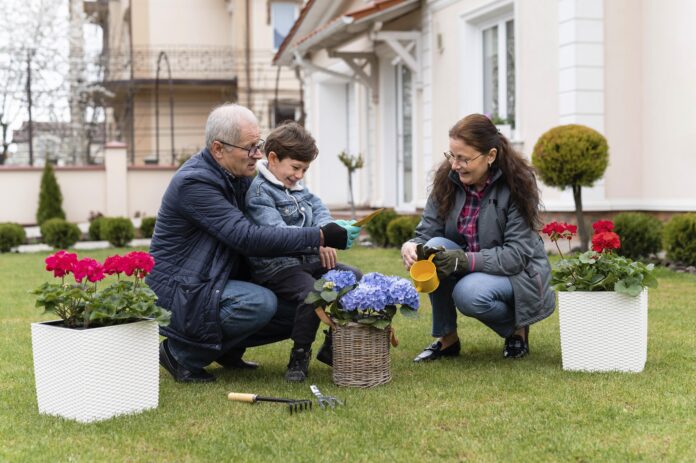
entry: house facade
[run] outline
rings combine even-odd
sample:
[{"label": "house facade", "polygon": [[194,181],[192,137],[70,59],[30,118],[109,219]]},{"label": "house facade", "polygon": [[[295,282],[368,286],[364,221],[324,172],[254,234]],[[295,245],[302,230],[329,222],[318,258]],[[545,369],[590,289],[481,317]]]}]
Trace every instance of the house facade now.
[{"label": "house facade", "polygon": [[226,102],[237,102],[249,107],[257,114],[264,131],[285,119],[301,119],[300,84],[293,69],[272,67],[271,59],[295,20],[302,5],[300,0],[267,1],[245,0],[123,0],[117,1],[100,0],[85,3],[86,12],[103,30],[103,84],[113,95],[106,110],[107,138],[120,140],[128,144],[128,157],[131,164],[176,164],[204,146],[204,128],[207,116],[213,107]]},{"label": "house facade", "polygon": [[[299,70],[303,78],[307,126],[317,138],[321,154],[307,175],[308,186],[331,206],[348,203],[347,175],[336,155],[341,151],[364,155],[365,165],[354,177],[356,203],[374,207],[390,206],[406,213],[424,206],[433,169],[443,161],[442,152],[448,149],[448,129],[460,118],[471,113],[487,113],[523,154],[530,157],[538,137],[553,126],[572,123],[588,125],[608,139],[610,162],[604,177],[591,188],[582,189],[585,210],[607,212],[630,210],[672,212],[696,210],[696,183],[690,179],[696,171],[696,150],[688,137],[696,126],[696,86],[692,85],[696,69],[696,29],[689,25],[696,16],[696,4],[687,0],[396,0],[308,1],[274,58],[274,65]],[[546,211],[572,211],[574,206],[571,192],[541,185]]]}]

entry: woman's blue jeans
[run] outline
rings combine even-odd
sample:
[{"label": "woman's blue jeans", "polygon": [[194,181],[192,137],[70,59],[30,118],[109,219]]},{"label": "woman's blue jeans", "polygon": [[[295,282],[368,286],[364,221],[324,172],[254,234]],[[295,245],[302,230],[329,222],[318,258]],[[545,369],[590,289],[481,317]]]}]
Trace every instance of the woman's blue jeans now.
[{"label": "woman's blue jeans", "polygon": [[[465,315],[479,320],[502,337],[507,337],[513,334],[515,330],[514,303],[513,289],[508,277],[477,272],[472,272],[459,279],[452,277],[440,282],[439,288],[430,294],[433,322],[432,333],[433,337],[441,337],[457,331],[457,310]],[[427,242],[427,246],[434,247],[443,246],[447,249],[461,249],[459,245],[448,239],[436,236]]]},{"label": "woman's blue jeans", "polygon": [[222,347],[220,351],[193,346],[170,338],[167,342],[170,351],[179,364],[189,369],[202,369],[234,348],[240,349],[267,344],[289,338],[292,329],[295,309],[294,305],[279,304],[275,294],[268,289],[249,282],[234,280],[229,280],[224,288],[220,304],[220,319],[223,337]]}]

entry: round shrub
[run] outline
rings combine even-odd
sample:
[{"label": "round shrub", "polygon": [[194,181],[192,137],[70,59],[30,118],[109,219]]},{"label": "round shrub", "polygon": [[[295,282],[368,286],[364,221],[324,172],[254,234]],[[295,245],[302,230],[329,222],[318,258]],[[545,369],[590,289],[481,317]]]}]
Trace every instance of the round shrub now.
[{"label": "round shrub", "polygon": [[18,246],[26,241],[26,234],[24,228],[18,224],[14,223],[2,223],[0,226],[0,252],[9,252],[11,248]]},{"label": "round shrub", "polygon": [[392,220],[387,227],[387,234],[390,245],[400,247],[405,242],[412,238],[413,238],[416,227],[420,221],[420,217],[416,216],[402,216]]},{"label": "round shrub", "polygon": [[687,213],[673,216],[667,223],[664,228],[663,238],[664,248],[669,259],[675,261],[688,265],[696,265],[696,213]]},{"label": "round shrub", "polygon": [[106,240],[115,247],[123,247],[135,237],[135,230],[131,220],[129,218],[121,217],[114,217],[112,218],[107,218],[101,223],[100,233],[101,237]]},{"label": "round shrub", "polygon": [[93,241],[97,241],[102,240],[102,229],[103,223],[107,218],[102,216],[96,218],[91,221],[89,226],[88,233],[89,238]]},{"label": "round shrub", "polygon": [[374,244],[380,246],[387,246],[389,243],[389,239],[387,235],[387,225],[399,215],[392,209],[387,209],[377,216],[367,224],[364,227]]},{"label": "round shrub", "polygon": [[156,219],[155,217],[146,217],[142,219],[140,227],[141,236],[144,238],[152,238],[154,231]]},{"label": "round shrub", "polygon": [[49,219],[43,222],[40,227],[43,242],[57,249],[66,249],[74,245],[81,238],[81,233],[77,225],[60,218],[56,218],[52,219]]},{"label": "round shrub", "polygon": [[656,218],[648,214],[633,212],[617,214],[614,218],[615,232],[619,235],[621,242],[621,247],[617,250],[618,254],[634,259],[647,257],[651,254],[656,254],[661,250],[662,242],[662,223]]}]

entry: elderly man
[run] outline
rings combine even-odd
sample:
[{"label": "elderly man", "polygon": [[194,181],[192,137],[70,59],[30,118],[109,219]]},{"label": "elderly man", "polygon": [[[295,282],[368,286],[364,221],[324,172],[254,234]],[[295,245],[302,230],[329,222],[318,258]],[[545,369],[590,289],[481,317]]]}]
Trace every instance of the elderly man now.
[{"label": "elderly man", "polygon": [[290,337],[294,313],[292,306],[278,305],[276,297],[270,290],[246,281],[244,256],[270,256],[301,253],[316,253],[321,245],[342,249],[349,248],[361,229],[346,221],[334,221],[320,228],[278,228],[256,226],[244,216],[244,198],[256,169],[256,162],[263,157],[263,147],[257,119],[249,109],[235,104],[227,104],[214,109],[209,115],[205,132],[206,148],[187,161],[174,176],[164,195],[158,214],[150,251],[155,260],[155,267],[146,280],[159,299],[159,305],[172,311],[171,324],[160,331],[167,337],[160,345],[160,363],[179,382],[211,382],[216,378],[203,368],[214,361],[227,368],[257,368],[256,364],[242,360],[245,348],[274,342]]}]

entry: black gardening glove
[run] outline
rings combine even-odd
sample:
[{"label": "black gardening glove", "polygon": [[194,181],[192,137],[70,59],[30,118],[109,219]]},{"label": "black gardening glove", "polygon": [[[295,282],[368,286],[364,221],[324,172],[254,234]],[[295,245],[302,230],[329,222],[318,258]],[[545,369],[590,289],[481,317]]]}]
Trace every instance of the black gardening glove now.
[{"label": "black gardening glove", "polygon": [[441,281],[451,276],[460,277],[466,274],[468,265],[467,253],[462,249],[455,250],[440,251],[436,253],[432,263],[436,266],[438,277]]},{"label": "black gardening glove", "polygon": [[417,260],[427,260],[431,255],[446,250],[443,246],[436,247],[432,247],[422,244],[418,244],[416,250]]},{"label": "black gardening glove", "polygon": [[346,249],[348,246],[348,231],[343,227],[334,222],[330,222],[320,228],[323,234],[324,240],[324,246],[339,249]]}]

